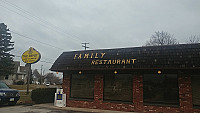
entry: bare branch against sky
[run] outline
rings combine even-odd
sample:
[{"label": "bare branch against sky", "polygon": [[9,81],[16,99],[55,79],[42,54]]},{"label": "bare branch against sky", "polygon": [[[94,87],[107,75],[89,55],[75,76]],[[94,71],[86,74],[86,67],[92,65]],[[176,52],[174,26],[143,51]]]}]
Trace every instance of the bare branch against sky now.
[{"label": "bare branch against sky", "polygon": [[189,44],[200,43],[200,36],[195,35],[191,35],[187,40],[188,45]]},{"label": "bare branch against sky", "polygon": [[157,31],[159,32],[154,32],[156,33],[151,36],[149,41],[147,41],[145,45],[148,46],[155,46],[170,45],[174,45],[179,43],[177,42],[176,38],[172,37],[174,36],[170,34],[170,33],[162,31],[161,32]]}]

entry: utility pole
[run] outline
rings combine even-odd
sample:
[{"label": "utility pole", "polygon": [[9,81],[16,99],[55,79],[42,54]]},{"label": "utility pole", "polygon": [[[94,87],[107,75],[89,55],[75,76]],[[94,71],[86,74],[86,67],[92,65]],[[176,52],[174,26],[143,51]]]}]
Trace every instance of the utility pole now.
[{"label": "utility pole", "polygon": [[85,50],[90,47],[86,47],[88,46],[86,45],[90,43],[82,43],[83,45],[81,46],[85,48]]},{"label": "utility pole", "polygon": [[40,82],[40,86],[42,83],[42,66],[44,65],[41,65],[41,73]]}]

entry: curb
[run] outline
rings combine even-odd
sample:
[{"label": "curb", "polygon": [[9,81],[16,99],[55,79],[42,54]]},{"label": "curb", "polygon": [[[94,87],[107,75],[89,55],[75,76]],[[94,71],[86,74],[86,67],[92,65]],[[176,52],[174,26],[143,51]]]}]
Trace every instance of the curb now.
[{"label": "curb", "polygon": [[131,112],[117,111],[105,110],[97,109],[83,108],[68,107],[57,107],[52,104],[54,103],[49,103],[47,104],[36,104],[32,106],[36,107],[45,108],[51,109],[55,109],[69,111],[81,112],[85,113],[83,112],[92,113],[139,113],[137,112]]}]

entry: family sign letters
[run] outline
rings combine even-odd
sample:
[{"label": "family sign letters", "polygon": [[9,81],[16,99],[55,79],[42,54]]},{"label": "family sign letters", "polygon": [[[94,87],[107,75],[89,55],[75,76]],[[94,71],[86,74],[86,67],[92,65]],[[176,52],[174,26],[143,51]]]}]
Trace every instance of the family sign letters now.
[{"label": "family sign letters", "polygon": [[89,63],[92,65],[121,65],[130,64],[134,64],[136,60],[137,59],[131,58],[123,58],[117,59],[119,58],[115,59],[117,58],[111,59],[107,59],[105,58],[106,54],[107,53],[83,53],[85,54],[79,53],[81,54],[75,54],[73,59],[76,60],[87,59],[91,59],[93,60]]}]

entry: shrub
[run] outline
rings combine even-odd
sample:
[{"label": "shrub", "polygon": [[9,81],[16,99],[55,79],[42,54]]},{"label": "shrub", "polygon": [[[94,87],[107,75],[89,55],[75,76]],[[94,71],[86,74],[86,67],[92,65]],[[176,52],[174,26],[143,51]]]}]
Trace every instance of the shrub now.
[{"label": "shrub", "polygon": [[54,101],[54,97],[56,92],[56,88],[40,88],[32,90],[31,98],[33,102],[34,101],[36,104],[47,103],[53,103]]},{"label": "shrub", "polygon": [[19,81],[15,84],[20,85],[24,85],[24,81]]}]

